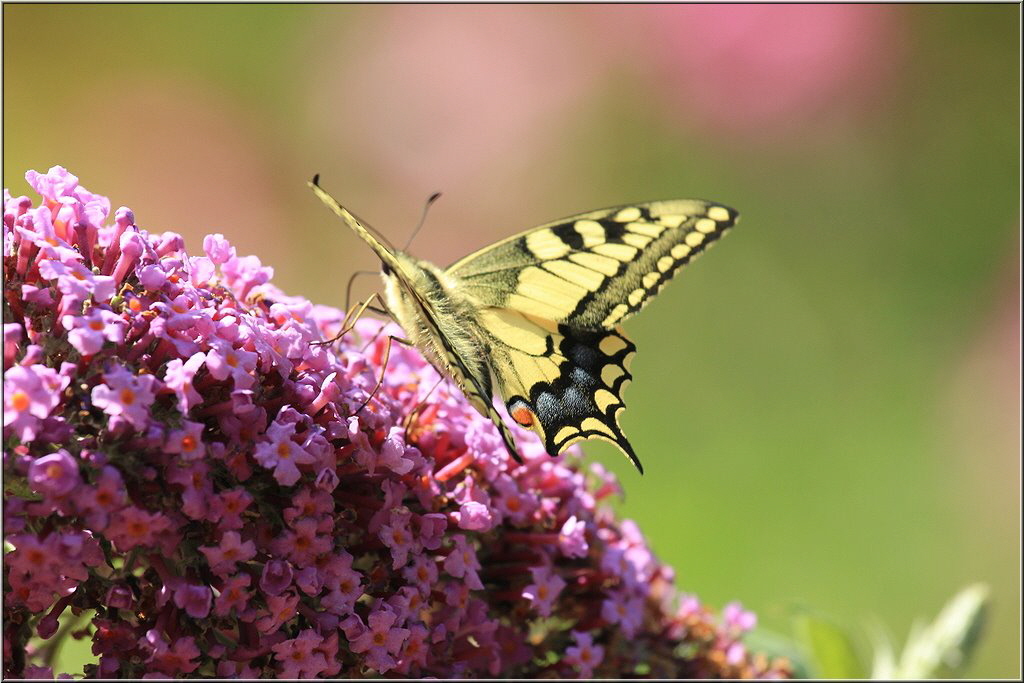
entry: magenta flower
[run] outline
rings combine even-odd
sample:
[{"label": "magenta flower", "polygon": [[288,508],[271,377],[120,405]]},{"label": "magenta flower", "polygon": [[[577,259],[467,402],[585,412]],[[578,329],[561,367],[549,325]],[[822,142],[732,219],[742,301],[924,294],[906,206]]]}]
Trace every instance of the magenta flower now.
[{"label": "magenta flower", "polygon": [[592,678],[594,670],[602,661],[604,656],[604,648],[599,645],[594,645],[590,633],[575,631],[572,634],[576,644],[567,648],[564,662],[577,669],[580,678]]},{"label": "magenta flower", "polygon": [[20,366],[12,367],[4,373],[4,426],[5,436],[9,428],[21,442],[32,442],[39,433],[42,423],[60,403],[62,390],[69,384],[69,378],[58,374],[56,370],[40,365],[33,365],[28,367]]},{"label": "magenta flower", "polygon": [[65,262],[54,259],[46,259],[39,262],[39,273],[44,279],[57,281],[58,290],[64,295],[65,303],[62,307],[66,309],[86,301],[92,298],[98,303],[106,303],[114,296],[116,282],[112,276],[95,275],[83,265],[75,261]]},{"label": "magenta flower", "polygon": [[523,597],[529,601],[532,608],[539,614],[546,617],[551,615],[554,604],[567,584],[563,579],[552,572],[550,567],[546,566],[530,568],[533,579],[533,583],[526,586],[522,592]]},{"label": "magenta flower", "polygon": [[119,316],[110,311],[93,307],[89,312],[82,316],[64,315],[61,321],[62,325],[68,332],[68,341],[83,355],[88,356],[97,353],[107,340],[118,345],[124,341],[126,322]]},{"label": "magenta flower", "polygon": [[242,516],[253,500],[253,495],[241,487],[222,491],[210,500],[209,519],[216,521],[220,529],[241,529],[244,524]]},{"label": "magenta flower", "polygon": [[[240,619],[249,616],[247,607],[250,596],[249,586],[253,578],[247,574],[238,574],[225,580],[219,590],[214,609],[214,614],[219,617],[229,616],[233,611]],[[251,618],[245,620],[252,621]]]},{"label": "magenta flower", "polygon": [[317,558],[330,552],[333,546],[331,538],[324,534],[319,533],[319,524],[315,518],[306,517],[298,520],[292,525],[292,529],[286,530],[278,543],[274,545],[275,551],[286,556],[297,566],[311,566],[315,563]]},{"label": "magenta flower", "polygon": [[208,586],[189,583],[185,583],[174,591],[174,604],[185,611],[189,616],[195,619],[202,619],[210,613],[213,595],[211,590]]},{"label": "magenta flower", "polygon": [[205,555],[211,571],[222,576],[226,576],[234,571],[238,563],[250,560],[256,555],[256,544],[251,540],[243,542],[240,535],[237,531],[226,531],[223,536],[219,545],[202,547],[199,549]]},{"label": "magenta flower", "polygon": [[477,558],[474,548],[468,544],[464,535],[460,534],[454,537],[455,545],[444,562],[444,570],[452,576],[463,579],[468,587],[475,590],[479,590],[483,588],[482,584],[477,573],[481,566]]},{"label": "magenta flower", "polygon": [[38,458],[29,467],[28,479],[33,489],[38,492],[53,496],[64,496],[76,488],[81,482],[77,463],[66,450],[60,449],[56,453]]},{"label": "magenta flower", "polygon": [[588,476],[575,451],[550,459],[535,438],[522,438],[524,465],[511,460],[494,429],[448,381],[421,400],[438,375],[413,348],[393,347],[382,387],[374,393],[390,328],[365,318],[332,346],[313,344],[337,333],[345,313],[284,294],[270,283],[272,270],[253,257],[240,256],[222,235],[204,239],[205,255],[189,255],[180,234],[141,231],[132,212],[86,190],[63,168],[27,177],[44,198],[42,205],[4,193],[4,524],[5,528],[4,673],[12,678],[50,672],[46,653],[67,633],[61,616],[70,608],[87,621],[73,630],[90,639],[96,659],[83,674],[101,677],[239,676],[350,677],[385,674],[411,678],[620,676],[633,674],[641,663],[656,677],[786,675],[787,663],[748,652],[741,640],[755,618],[736,604],[719,617],[690,596],[677,609],[672,569],[660,564],[635,525],[615,518],[601,502],[619,489],[612,475],[597,467]]},{"label": "magenta flower", "polygon": [[731,602],[724,607],[722,617],[727,628],[732,632],[737,635],[755,628],[758,619],[754,613],[743,609],[740,603],[736,602]]},{"label": "magenta flower", "polygon": [[627,637],[633,637],[642,624],[644,607],[643,602],[643,597],[638,595],[631,595],[625,592],[613,592],[602,603],[601,615],[609,623],[618,625]]},{"label": "magenta flower", "polygon": [[256,622],[256,626],[260,633],[267,635],[278,631],[282,626],[295,618],[299,599],[297,594],[289,592],[282,595],[269,595],[266,599],[266,608],[261,611],[261,615]]},{"label": "magenta flower", "polygon": [[151,648],[152,653],[147,661],[155,671],[171,676],[192,673],[199,665],[196,659],[200,658],[201,652],[192,637],[183,637],[169,644],[163,637],[154,631],[150,631],[147,635],[147,640]]},{"label": "magenta flower", "polygon": [[171,521],[161,513],[150,513],[130,505],[121,509],[106,529],[106,535],[121,551],[127,551],[139,546],[152,545],[156,542],[157,536],[171,527]]},{"label": "magenta flower", "polygon": [[289,588],[292,582],[294,575],[293,569],[289,563],[282,559],[273,559],[265,563],[260,579],[259,584],[260,589],[268,595],[273,596],[279,595]]},{"label": "magenta flower", "polygon": [[286,425],[274,422],[267,431],[267,440],[257,445],[253,456],[256,461],[265,468],[273,470],[275,479],[282,485],[290,486],[296,483],[301,475],[297,465],[315,463],[315,458],[300,447],[292,438],[294,431],[294,425]]},{"label": "magenta flower", "polygon": [[368,628],[358,637],[351,641],[350,647],[354,653],[366,653],[368,665],[380,673],[384,673],[396,667],[397,663],[393,656],[399,653],[404,643],[410,634],[410,629],[394,627],[397,617],[393,612],[385,610],[370,613],[368,620]]},{"label": "magenta flower", "polygon": [[563,554],[568,557],[574,557],[578,558],[586,556],[589,548],[585,536],[586,524],[574,515],[569,518],[562,527],[559,533],[559,546]]},{"label": "magenta flower", "polygon": [[236,348],[226,341],[215,339],[212,344],[212,348],[207,352],[206,361],[206,366],[213,378],[217,380],[224,380],[231,376],[237,389],[247,389],[253,383],[250,373],[255,370],[258,354],[242,349]]},{"label": "magenta flower", "polygon": [[413,548],[413,536],[409,528],[409,510],[399,509],[401,510],[392,510],[389,522],[381,527],[378,534],[382,542],[390,549],[392,557],[392,569],[399,569],[407,563],[409,553]]},{"label": "magenta flower", "polygon": [[175,358],[169,361],[166,367],[164,378],[164,385],[173,391],[177,397],[179,410],[183,415],[187,415],[193,406],[203,403],[203,398],[193,386],[194,377],[207,358],[206,354],[197,351],[186,360]]},{"label": "magenta flower", "polygon": [[275,658],[280,664],[279,673],[282,678],[312,678],[317,676],[327,668],[327,660],[323,653],[316,649],[322,644],[324,639],[312,629],[305,629],[296,638],[284,641],[272,646]]},{"label": "magenta flower", "polygon": [[154,386],[157,380],[151,375],[135,375],[121,367],[117,367],[103,374],[104,383],[93,388],[91,395],[93,404],[115,419],[122,419],[141,431],[148,426],[149,410],[155,398]]}]

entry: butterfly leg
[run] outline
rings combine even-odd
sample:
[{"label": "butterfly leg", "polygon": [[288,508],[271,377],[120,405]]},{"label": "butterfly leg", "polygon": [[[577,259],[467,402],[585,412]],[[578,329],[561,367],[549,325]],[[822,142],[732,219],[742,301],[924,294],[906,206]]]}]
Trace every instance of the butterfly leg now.
[{"label": "butterfly leg", "polygon": [[[381,387],[383,383],[390,356],[391,347],[393,342],[397,342],[410,347],[414,346],[412,342],[406,339],[389,334],[387,338],[382,361],[380,377],[373,389],[364,401],[352,415],[358,414],[369,402]],[[377,335],[374,335],[375,340]]]},{"label": "butterfly leg", "polygon": [[[343,320],[341,329],[335,336],[328,340],[313,341],[311,344],[318,345],[328,345],[332,344],[353,329],[358,320],[367,309],[376,312],[380,310],[369,305],[376,298],[380,299],[378,294],[374,292],[366,301],[356,305],[348,310]],[[386,314],[386,311],[382,313]]]},{"label": "butterfly leg", "polygon": [[432,387],[417,403],[407,416],[404,422],[404,428],[408,433],[419,414],[427,404],[426,403],[430,396],[445,379],[442,375]]}]

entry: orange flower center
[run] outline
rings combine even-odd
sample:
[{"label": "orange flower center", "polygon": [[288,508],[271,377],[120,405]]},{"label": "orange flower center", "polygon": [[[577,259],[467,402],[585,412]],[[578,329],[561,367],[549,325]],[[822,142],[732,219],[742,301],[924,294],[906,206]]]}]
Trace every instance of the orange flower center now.
[{"label": "orange flower center", "polygon": [[24,391],[19,390],[14,392],[11,398],[11,404],[14,409],[19,412],[23,412],[29,408],[31,401],[27,393]]}]

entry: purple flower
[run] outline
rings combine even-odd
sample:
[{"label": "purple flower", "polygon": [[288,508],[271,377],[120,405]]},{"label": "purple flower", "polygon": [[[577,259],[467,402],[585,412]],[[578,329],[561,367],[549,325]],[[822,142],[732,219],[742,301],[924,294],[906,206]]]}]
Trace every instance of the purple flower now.
[{"label": "purple flower", "polygon": [[203,352],[196,352],[186,360],[175,358],[169,361],[165,369],[164,384],[177,395],[179,409],[183,415],[187,415],[191,408],[202,403],[203,399],[193,386],[195,375],[202,366],[207,357]]},{"label": "purple flower", "polygon": [[280,595],[271,595],[267,597],[266,602],[267,606],[265,610],[261,610],[262,615],[256,621],[256,627],[260,633],[267,634],[276,632],[285,624],[296,617],[296,608],[299,602],[299,596],[291,592]]},{"label": "purple flower", "polygon": [[455,546],[448,555],[444,562],[444,570],[451,576],[464,579],[465,583],[470,589],[479,590],[484,588],[477,573],[481,567],[473,547],[468,544],[464,535],[460,534],[454,537]]},{"label": "purple flower", "polygon": [[293,571],[291,565],[286,561],[279,559],[269,560],[264,566],[259,585],[260,589],[269,596],[276,596],[282,593],[291,585],[293,577]]},{"label": "purple flower", "polygon": [[409,520],[410,514],[406,508],[392,510],[389,522],[380,528],[378,534],[382,542],[390,549],[392,557],[392,569],[399,569],[407,563],[409,553],[412,549],[413,536],[409,528]]},{"label": "purple flower", "polygon": [[105,531],[105,535],[111,540],[120,551],[125,552],[140,546],[151,546],[156,543],[158,535],[168,530],[171,526],[171,521],[167,516],[161,513],[151,513],[140,509],[132,504],[121,509],[113,518]]},{"label": "purple flower", "polygon": [[193,637],[185,637],[175,640],[169,644],[156,630],[152,630],[147,633],[146,638],[152,649],[152,653],[147,662],[158,672],[171,676],[193,672],[200,664],[195,661],[202,654]]},{"label": "purple flower", "polygon": [[183,419],[181,428],[171,431],[167,438],[166,447],[166,452],[180,454],[184,460],[195,460],[201,458],[205,453],[205,448],[202,438],[203,424]]},{"label": "purple flower", "polygon": [[122,419],[142,431],[148,424],[150,407],[155,397],[154,386],[157,380],[151,375],[135,375],[120,366],[102,374],[104,383],[93,388],[91,395],[93,404],[112,417]]},{"label": "purple flower", "polygon": [[643,622],[643,595],[632,595],[622,592],[612,592],[603,602],[601,608],[601,615],[609,624],[618,624],[625,636],[630,638],[634,636]]},{"label": "purple flower", "polygon": [[575,516],[571,516],[562,527],[559,536],[559,546],[563,554],[568,557],[580,558],[586,556],[589,548],[585,536],[586,524]]},{"label": "purple flower", "polygon": [[220,588],[220,592],[216,599],[214,610],[215,615],[221,617],[227,616],[233,612],[240,617],[247,613],[247,607],[250,594],[248,587],[253,579],[247,574],[239,574],[226,579]]},{"label": "purple flower", "polygon": [[57,280],[57,288],[64,296],[67,302],[65,308],[82,303],[91,297],[97,304],[105,304],[114,296],[116,283],[113,277],[101,275],[95,275],[81,263],[75,262],[68,262],[52,259],[41,260],[39,267],[39,271],[42,277],[48,280]]},{"label": "purple flower", "polygon": [[241,529],[244,524],[242,516],[253,500],[252,494],[242,488],[235,488],[219,492],[211,501],[209,514],[211,521],[216,521],[220,529]]},{"label": "purple flower", "polygon": [[431,550],[435,550],[439,548],[441,544],[442,535],[447,526],[447,520],[444,515],[437,513],[428,513],[419,517],[419,541],[425,549]]},{"label": "purple flower", "polygon": [[82,355],[87,356],[95,354],[102,348],[104,341],[109,341],[119,344],[123,342],[125,334],[125,321],[119,316],[108,310],[92,307],[89,312],[82,316],[64,315],[61,321],[63,327],[68,330],[68,340]]},{"label": "purple flower", "polygon": [[33,489],[38,492],[53,496],[63,496],[69,493],[81,483],[78,464],[66,450],[60,449],[55,453],[36,459],[30,467],[28,477]]},{"label": "purple flower", "polygon": [[226,531],[218,545],[201,547],[200,551],[205,555],[211,571],[222,576],[226,576],[232,573],[239,562],[245,562],[252,559],[256,554],[256,544],[251,540],[243,542],[239,533],[235,531]]},{"label": "purple flower", "polygon": [[25,179],[29,184],[39,195],[48,200],[55,201],[65,196],[70,196],[79,184],[79,179],[61,166],[55,165],[44,175],[33,170],[26,172]]},{"label": "purple flower", "polygon": [[5,323],[3,326],[3,359],[4,366],[10,366],[14,364],[18,346],[22,340],[24,331],[20,323]]},{"label": "purple flower", "polygon": [[263,467],[274,471],[274,477],[282,486],[290,486],[295,484],[301,475],[297,465],[315,463],[315,458],[300,447],[292,438],[295,431],[295,425],[276,422],[267,431],[267,440],[258,444],[254,452],[254,458]]},{"label": "purple flower", "polygon": [[329,593],[323,598],[321,603],[325,609],[340,616],[350,614],[354,608],[355,602],[364,594],[361,574],[351,568],[352,556],[343,551],[339,554],[332,556],[324,566],[325,583],[329,588]]},{"label": "purple flower", "polygon": [[754,628],[757,623],[757,616],[752,612],[744,610],[739,602],[732,602],[723,607],[723,620],[727,628],[732,632],[737,635],[741,634]]},{"label": "purple flower", "polygon": [[174,591],[174,604],[185,611],[191,618],[198,619],[206,617],[210,612],[213,597],[211,589],[207,586],[190,583],[185,583]]},{"label": "purple flower", "polygon": [[522,590],[522,596],[531,603],[532,609],[542,616],[546,617],[551,615],[554,604],[567,584],[562,578],[552,572],[550,567],[544,566],[531,568],[530,571],[534,581]]},{"label": "purple flower", "polygon": [[458,524],[459,528],[472,531],[489,531],[494,525],[494,519],[491,508],[481,503],[474,501],[468,501],[461,506],[458,514]]},{"label": "purple flower", "polygon": [[431,557],[424,555],[419,555],[414,558],[412,563],[403,569],[403,575],[409,583],[413,585],[423,594],[428,594],[438,579],[438,573],[436,561]]},{"label": "purple flower", "polygon": [[110,587],[105,600],[105,604],[109,607],[115,609],[131,609],[133,602],[133,598],[131,590],[127,585],[121,584],[115,584]]},{"label": "purple flower", "polygon": [[22,442],[29,442],[35,439],[41,427],[42,420],[48,417],[61,401],[61,393],[68,386],[69,378],[61,375],[53,369],[40,365],[10,367],[4,374],[4,427],[11,429],[13,434]]},{"label": "purple flower", "polygon": [[298,519],[293,525],[291,529],[285,531],[280,539],[274,546],[275,551],[286,556],[297,566],[305,566],[313,564],[317,557],[325,554],[331,550],[333,544],[331,539],[327,536],[319,533],[319,526],[317,520],[309,517]]},{"label": "purple flower", "polygon": [[324,639],[312,629],[305,629],[296,638],[284,641],[272,646],[275,658],[281,664],[278,671],[282,678],[312,678],[317,676],[327,668],[327,661],[323,653],[316,649],[322,644]]},{"label": "purple flower", "polygon": [[576,644],[567,648],[563,662],[577,669],[579,678],[592,678],[595,668],[602,662],[604,655],[604,648],[599,645],[594,645],[590,634],[586,632],[574,631],[572,634]]},{"label": "purple flower", "polygon": [[212,262],[218,265],[223,264],[235,257],[236,253],[234,249],[221,233],[207,235],[204,239],[203,244],[204,250]]},{"label": "purple flower", "polygon": [[371,613],[367,619],[368,629],[350,643],[350,649],[356,653],[366,653],[368,665],[380,673],[385,673],[395,667],[397,663],[393,656],[399,653],[404,643],[410,634],[410,629],[394,627],[397,617],[393,612],[384,610]]}]

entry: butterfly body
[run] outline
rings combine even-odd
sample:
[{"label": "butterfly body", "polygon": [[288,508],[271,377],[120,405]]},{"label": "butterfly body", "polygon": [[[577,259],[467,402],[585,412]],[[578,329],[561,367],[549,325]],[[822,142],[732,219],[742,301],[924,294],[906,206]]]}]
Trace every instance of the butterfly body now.
[{"label": "butterfly body", "polygon": [[642,473],[641,464],[619,426],[623,391],[631,379],[628,365],[636,349],[617,325],[644,306],[674,274],[734,224],[738,213],[720,204],[698,200],[676,200],[615,207],[570,217],[515,235],[472,254],[444,269],[382,244],[364,225],[313,181],[312,190],[364,240],[382,260],[386,307],[412,341],[438,370],[454,379],[475,409],[495,423],[512,457],[519,458],[512,434],[491,401],[497,392],[513,421],[538,433],[551,456],[580,440],[597,437],[615,444]]}]

